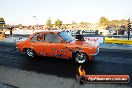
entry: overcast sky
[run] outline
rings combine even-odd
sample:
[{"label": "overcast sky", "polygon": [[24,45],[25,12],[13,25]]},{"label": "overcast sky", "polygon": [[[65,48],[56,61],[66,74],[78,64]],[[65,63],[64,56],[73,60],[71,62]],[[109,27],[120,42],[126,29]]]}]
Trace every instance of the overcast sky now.
[{"label": "overcast sky", "polygon": [[105,16],[106,17],[110,20],[117,19],[128,19],[128,17],[132,17],[132,0],[0,0],[0,17],[3,17],[5,20],[7,24],[27,24],[27,25],[36,23],[35,22],[35,18],[32,16],[36,16],[37,20],[37,23],[41,24],[45,24],[47,19],[50,18],[52,19],[52,23],[53,22],[57,19],[59,19],[63,21],[63,23],[71,23],[72,21],[79,22],[83,21],[88,22],[98,22],[101,16]]}]

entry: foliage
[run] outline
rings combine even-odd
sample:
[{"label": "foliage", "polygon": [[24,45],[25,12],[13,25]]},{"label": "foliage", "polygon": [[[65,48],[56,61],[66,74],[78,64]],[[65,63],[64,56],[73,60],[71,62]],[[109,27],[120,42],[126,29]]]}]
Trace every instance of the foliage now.
[{"label": "foliage", "polygon": [[101,17],[99,22],[100,26],[108,26],[109,24],[109,20],[105,17]]},{"label": "foliage", "polygon": [[99,23],[99,24],[101,27],[105,27],[105,29],[112,29],[110,28],[117,30],[126,30],[126,29],[128,25],[128,20],[123,19],[121,20],[114,20],[110,21],[105,17],[101,17]]},{"label": "foliage", "polygon": [[74,21],[70,24],[75,25],[76,25],[78,24]]},{"label": "foliage", "polygon": [[55,22],[55,26],[61,27],[61,26],[63,22],[61,20],[57,19]]},{"label": "foliage", "polygon": [[80,22],[81,25],[85,25],[89,23],[86,22]]},{"label": "foliage", "polygon": [[118,26],[124,25],[127,26],[128,22],[128,20],[127,20],[121,19],[123,20],[114,20],[110,21],[109,25]]},{"label": "foliage", "polygon": [[52,22],[50,18],[46,21],[46,25],[49,27],[52,27],[52,23],[51,25]]}]

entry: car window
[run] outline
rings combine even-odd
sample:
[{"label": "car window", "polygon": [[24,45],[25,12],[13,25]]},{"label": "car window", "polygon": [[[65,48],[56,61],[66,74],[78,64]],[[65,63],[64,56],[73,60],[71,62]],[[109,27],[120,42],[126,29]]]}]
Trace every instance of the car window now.
[{"label": "car window", "polygon": [[63,39],[65,41],[69,42],[75,40],[69,33],[63,31],[58,33]]},{"label": "car window", "polygon": [[56,43],[60,43],[61,41],[57,35],[55,34],[45,34],[45,40],[43,41],[47,42]]},{"label": "car window", "polygon": [[34,42],[43,42],[43,34],[39,34],[41,33],[37,34],[36,34],[32,37],[31,41]]}]

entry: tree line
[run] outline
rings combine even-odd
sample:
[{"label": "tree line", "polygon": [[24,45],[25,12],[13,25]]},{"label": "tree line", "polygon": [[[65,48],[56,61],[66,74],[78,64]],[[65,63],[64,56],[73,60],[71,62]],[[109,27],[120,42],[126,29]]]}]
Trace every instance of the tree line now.
[{"label": "tree line", "polygon": [[[121,20],[111,20],[111,21],[107,18],[103,16],[104,17],[100,17],[100,19],[98,23],[99,25],[99,27],[110,28],[108,27],[113,27],[118,28],[116,27],[123,26],[125,29],[128,25],[128,20],[123,19]],[[63,23],[64,22],[59,19],[57,19],[53,24],[51,18],[49,18],[46,22],[46,24],[45,25],[50,28],[53,28],[51,27],[55,26],[60,28]],[[4,18],[0,18],[0,27],[3,27],[5,25],[5,21]],[[87,22],[82,22],[80,24],[82,25],[91,24]],[[68,25],[77,25],[77,24],[74,20],[73,22]]]},{"label": "tree line", "polygon": [[128,23],[128,20],[123,19],[121,20],[110,20],[112,21],[108,20],[109,19],[105,17],[101,17],[99,21],[99,26],[106,27],[112,26],[115,27],[122,26],[127,27]]},{"label": "tree line", "polygon": [[59,19],[56,20],[54,24],[52,24],[52,20],[50,18],[46,21],[46,25],[50,28],[54,27],[52,26],[54,25],[60,28],[63,23],[64,22]]}]

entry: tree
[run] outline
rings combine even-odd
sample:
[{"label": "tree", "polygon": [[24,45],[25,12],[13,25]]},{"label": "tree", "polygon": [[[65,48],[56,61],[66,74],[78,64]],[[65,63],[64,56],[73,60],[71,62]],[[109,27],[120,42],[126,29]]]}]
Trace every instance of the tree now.
[{"label": "tree", "polygon": [[109,25],[112,26],[121,26],[122,25],[127,26],[128,22],[128,20],[123,19],[121,20],[115,20],[109,21]]},{"label": "tree", "polygon": [[4,27],[5,25],[5,23],[4,18],[0,18],[0,27]]},{"label": "tree", "polygon": [[121,20],[120,21],[121,24],[119,25],[122,25],[127,26],[128,22],[128,20],[123,19]]},{"label": "tree", "polygon": [[55,26],[61,27],[61,26],[63,22],[61,20],[57,19],[55,22]]},{"label": "tree", "polygon": [[76,25],[78,24],[74,21],[70,24],[75,25]]},{"label": "tree", "polygon": [[80,22],[80,25],[89,25],[91,23],[84,22]]},{"label": "tree", "polygon": [[50,18],[46,21],[46,25],[49,27],[52,27],[51,21],[52,22]]},{"label": "tree", "polygon": [[108,26],[109,24],[109,20],[105,17],[101,17],[99,22],[100,26]]},{"label": "tree", "polygon": [[120,24],[120,21],[118,20],[112,20],[111,22],[110,20],[110,25],[117,26],[121,25]]}]

